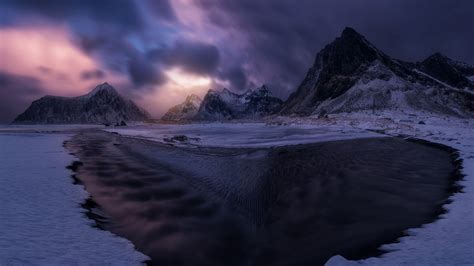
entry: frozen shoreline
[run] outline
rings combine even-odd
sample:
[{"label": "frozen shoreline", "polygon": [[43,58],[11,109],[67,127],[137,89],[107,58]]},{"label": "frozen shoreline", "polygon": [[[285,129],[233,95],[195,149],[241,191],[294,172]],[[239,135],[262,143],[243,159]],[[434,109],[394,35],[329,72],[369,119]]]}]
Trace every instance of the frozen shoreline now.
[{"label": "frozen shoreline", "polygon": [[[446,116],[442,117],[435,117],[430,113],[391,112],[368,112],[335,114],[323,119],[315,117],[271,117],[265,120],[269,125],[284,125],[281,127],[293,127],[306,128],[311,127],[353,130],[357,131],[364,130],[392,136],[413,137],[449,146],[458,150],[460,157],[463,161],[463,169],[464,179],[457,183],[463,186],[463,193],[456,193],[450,199],[454,202],[443,206],[448,212],[432,223],[407,231],[408,236],[400,238],[400,242],[380,247],[389,252],[380,257],[357,261],[349,261],[340,256],[336,256],[328,262],[328,265],[391,265],[410,264],[425,265],[468,264],[474,262],[474,254],[470,249],[474,244],[474,214],[471,210],[474,202],[474,119],[465,119]],[[154,134],[151,129],[143,135],[139,132],[118,132],[125,135],[155,139],[162,138],[164,135]]]},{"label": "frozen shoreline", "polygon": [[2,133],[0,137],[0,160],[3,164],[0,168],[0,203],[2,201],[0,227],[0,265],[22,265],[26,264],[45,265],[61,265],[80,264],[84,265],[101,264],[128,265],[140,265],[147,257],[136,251],[130,241],[116,236],[109,232],[96,229],[91,226],[93,222],[86,217],[80,205],[89,196],[82,186],[72,185],[71,172],[65,168],[75,159],[62,147],[63,143],[69,136],[64,134],[9,134]]},{"label": "frozen shoreline", "polygon": [[[439,213],[439,204],[449,196],[449,177],[454,167],[448,151],[431,146],[405,141],[399,138],[365,138],[269,148],[181,148],[164,145],[148,140],[136,139],[98,131],[75,135],[66,146],[77,155],[83,165],[78,168],[77,177],[85,184],[94,199],[118,226],[109,229],[135,242],[138,249],[151,257],[153,263],[167,262],[171,265],[248,265],[287,265],[304,262],[321,265],[339,251],[356,258],[366,257],[377,252],[378,245],[392,242],[403,230],[433,221]],[[240,237],[230,244],[226,239],[229,233]],[[226,250],[226,257],[214,256],[221,249]],[[189,250],[206,255],[196,258]]]},{"label": "frozen shoreline", "polygon": [[[335,256],[325,265],[330,266],[383,265],[470,265],[474,260],[474,253],[471,249],[474,245],[474,215],[472,208],[474,201],[474,119],[465,119],[450,117],[434,117],[428,113],[380,112],[375,115],[368,112],[366,113],[342,114],[332,115],[326,120],[319,120],[311,117],[299,119],[298,123],[326,126],[330,124],[333,125],[351,127],[361,129],[375,130],[391,136],[397,136],[401,135],[408,138],[413,137],[449,146],[459,151],[459,155],[462,162],[464,179],[458,182],[463,188],[461,193],[456,193],[451,196],[452,203],[443,206],[448,211],[435,221],[420,228],[411,229],[406,232],[408,236],[400,238],[400,242],[382,246],[381,249],[389,252],[380,256],[357,261],[350,261],[341,256]],[[280,118],[285,122],[285,118]]]},{"label": "frozen shoreline", "polygon": [[[328,119],[318,119],[313,117],[301,118],[289,118],[283,117],[273,118],[266,120],[270,125],[259,124],[258,127],[279,128],[280,132],[263,139],[258,135],[265,135],[265,130],[255,130],[250,123],[250,130],[245,131],[245,125],[239,124],[230,127],[235,127],[234,133],[217,139],[211,134],[207,139],[201,136],[205,133],[195,129],[186,134],[186,127],[197,127],[192,125],[178,125],[184,130],[157,130],[155,126],[141,125],[137,127],[119,128],[108,128],[107,131],[115,131],[127,136],[148,139],[164,143],[163,138],[169,137],[183,133],[191,137],[195,135],[201,138],[199,145],[192,143],[170,143],[177,146],[195,147],[199,146],[256,147],[282,146],[290,144],[306,143],[338,139],[357,138],[362,137],[366,134],[373,136],[382,136],[380,135],[414,137],[449,146],[458,150],[463,161],[465,179],[459,183],[463,186],[463,193],[456,193],[451,198],[453,202],[444,206],[449,211],[437,220],[420,228],[408,230],[408,236],[400,238],[400,242],[380,247],[389,252],[380,257],[356,261],[350,261],[340,256],[335,256],[326,264],[331,266],[338,265],[394,265],[407,264],[426,265],[467,264],[474,261],[474,254],[470,251],[474,243],[474,214],[471,210],[474,199],[474,120],[444,117],[432,118],[430,114],[386,113],[355,113],[347,114],[330,115]],[[200,127],[208,127],[207,131],[226,128],[231,124],[209,124]],[[299,134],[298,129],[311,128],[312,136],[305,134]],[[46,126],[38,130],[33,127],[30,131],[50,131]],[[272,124],[283,124],[279,126],[272,126]],[[234,141],[231,136],[238,136]],[[324,129],[329,129],[326,134]],[[297,130],[291,131],[292,127]],[[64,132],[69,130],[60,129]]]},{"label": "frozen shoreline", "polygon": [[[195,124],[151,124],[127,127],[125,128],[106,128],[105,131],[117,133],[121,135],[126,136],[150,140],[165,144],[172,144],[176,146],[195,147],[250,148],[264,148],[290,145],[303,144],[342,140],[377,137],[385,137],[384,135],[362,129],[349,128],[345,127],[329,126],[322,127],[309,124],[290,124],[285,126],[260,123],[197,123]],[[185,136],[189,139],[185,142],[170,142],[169,139],[175,136]]]}]

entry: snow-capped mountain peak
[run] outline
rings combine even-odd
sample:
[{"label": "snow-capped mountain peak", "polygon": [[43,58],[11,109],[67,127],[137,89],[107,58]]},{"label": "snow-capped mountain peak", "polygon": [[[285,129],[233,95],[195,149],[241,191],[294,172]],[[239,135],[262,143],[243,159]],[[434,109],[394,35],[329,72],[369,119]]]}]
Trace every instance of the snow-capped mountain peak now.
[{"label": "snow-capped mountain peak", "polygon": [[115,96],[119,95],[115,88],[106,82],[103,83],[98,85],[91,91],[85,95],[84,96],[92,97],[94,96],[111,95]]},{"label": "snow-capped mountain peak", "polygon": [[184,102],[175,106],[171,108],[162,116],[162,120],[171,121],[178,121],[189,120],[193,118],[196,114],[202,101],[202,99],[198,96],[194,94],[192,94],[187,96]]},{"label": "snow-capped mountain peak", "polygon": [[[324,112],[348,112],[371,109],[423,109],[431,111],[464,116],[468,112],[474,111],[471,94],[463,92],[462,89],[469,87],[471,83],[465,76],[469,71],[468,67],[461,68],[451,60],[439,54],[434,55],[421,63],[410,63],[392,58],[378,49],[352,28],[346,28],[339,37],[322,49],[317,55],[313,65],[309,70],[302,83],[283,105],[281,113],[286,114],[298,114],[307,115]],[[443,69],[453,70],[447,74]]]},{"label": "snow-capped mountain peak", "polygon": [[449,85],[450,86],[458,88],[466,88],[474,90],[474,83],[470,80],[469,76],[474,76],[474,67],[470,66],[465,63],[455,61],[440,53],[435,53],[419,63],[417,63],[417,69]]},{"label": "snow-capped mountain peak", "polygon": [[212,120],[216,120],[240,118],[252,118],[267,115],[278,110],[282,102],[279,98],[273,97],[267,87],[264,85],[253,90],[248,90],[240,95],[225,88],[221,91],[209,90],[205,97],[197,114],[195,119]]}]

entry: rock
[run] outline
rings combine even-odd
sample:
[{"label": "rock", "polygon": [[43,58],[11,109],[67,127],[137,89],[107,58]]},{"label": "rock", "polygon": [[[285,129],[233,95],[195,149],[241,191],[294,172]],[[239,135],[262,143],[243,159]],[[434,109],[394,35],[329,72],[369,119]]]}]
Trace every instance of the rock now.
[{"label": "rock", "polygon": [[122,120],[120,123],[118,122],[114,125],[117,127],[127,126],[126,122]]},{"label": "rock", "polygon": [[324,118],[328,118],[328,116],[327,111],[323,109],[319,114],[318,117],[320,119]]},{"label": "rock", "polygon": [[187,136],[183,135],[176,135],[170,138],[164,138],[163,140],[167,142],[179,142],[184,143],[182,142],[187,142],[192,139],[193,140],[199,140],[195,138],[188,138]]}]

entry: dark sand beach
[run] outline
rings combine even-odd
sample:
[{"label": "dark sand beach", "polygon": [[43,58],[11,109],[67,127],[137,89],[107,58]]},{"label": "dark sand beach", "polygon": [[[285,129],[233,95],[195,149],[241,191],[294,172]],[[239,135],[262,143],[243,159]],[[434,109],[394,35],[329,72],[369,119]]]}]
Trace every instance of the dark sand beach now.
[{"label": "dark sand beach", "polygon": [[452,177],[457,168],[451,150],[396,138],[375,138],[338,141],[262,149],[179,148],[90,129],[79,133],[66,143],[66,147],[80,160],[71,167],[75,172],[75,180],[84,184],[97,206],[90,202],[91,216],[97,219],[101,227],[132,241],[138,250],[149,256],[153,265],[322,265],[333,255],[340,254],[352,260],[380,254],[378,248],[381,244],[393,242],[407,229],[431,222],[442,212],[442,207],[452,191]]}]

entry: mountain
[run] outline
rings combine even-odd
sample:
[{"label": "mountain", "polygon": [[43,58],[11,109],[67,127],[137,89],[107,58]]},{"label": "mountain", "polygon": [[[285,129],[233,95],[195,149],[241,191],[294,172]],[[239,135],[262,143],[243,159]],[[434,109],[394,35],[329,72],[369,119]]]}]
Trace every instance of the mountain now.
[{"label": "mountain", "polygon": [[419,64],[406,62],[392,58],[378,49],[352,28],[346,28],[339,37],[320,51],[317,55],[313,65],[309,70],[305,78],[295,92],[291,94],[281,109],[281,114],[293,114],[308,115],[328,112],[330,113],[380,109],[424,110],[432,112],[454,115],[469,115],[474,111],[473,94],[460,87],[453,88],[428,73],[427,69],[436,69],[432,64],[424,63]]},{"label": "mountain", "polygon": [[453,87],[460,88],[466,88],[474,90],[474,67],[470,66],[467,64],[449,59],[449,58],[439,53],[435,53],[420,63],[417,64],[418,69],[431,76]]},{"label": "mountain", "polygon": [[242,94],[237,94],[232,92],[225,88],[221,91],[209,90],[201,104],[201,105],[194,119],[203,120],[223,120],[247,118],[258,118],[278,111],[282,103],[280,99],[272,96],[271,93],[265,85],[262,86],[253,90],[249,90]]},{"label": "mountain", "polygon": [[94,88],[92,91],[85,95],[74,97],[45,96],[37,100],[33,101],[26,111],[19,115],[13,122],[17,124],[40,124],[44,123],[49,124],[79,124],[90,123],[95,124],[100,123],[115,124],[124,121],[142,121],[150,117],[148,113],[137,106],[134,102],[123,97],[108,83],[103,83]]},{"label": "mountain", "polygon": [[202,100],[199,96],[193,94],[188,96],[187,96],[186,100],[182,103],[175,106],[171,108],[162,116],[162,120],[173,121],[178,121],[189,120],[193,118],[197,113],[201,104]]}]

